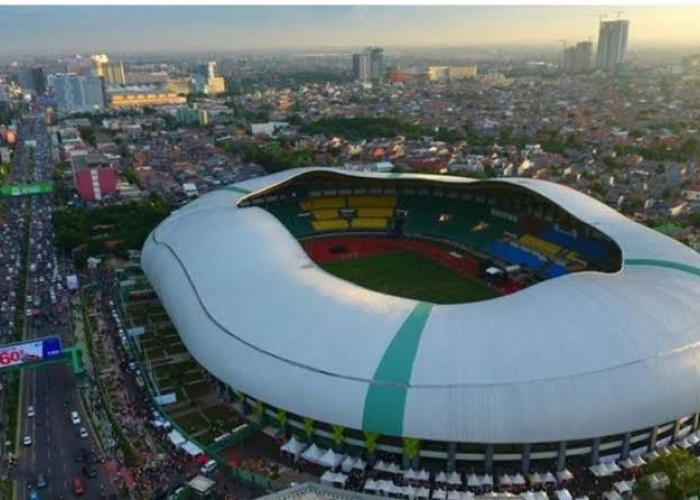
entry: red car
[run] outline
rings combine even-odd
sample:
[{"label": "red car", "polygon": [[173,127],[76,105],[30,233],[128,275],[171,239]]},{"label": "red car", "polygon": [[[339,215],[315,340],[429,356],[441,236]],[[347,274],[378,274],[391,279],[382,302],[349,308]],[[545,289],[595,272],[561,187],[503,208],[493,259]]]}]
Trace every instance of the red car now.
[{"label": "red car", "polygon": [[73,493],[77,496],[78,496],[82,495],[85,491],[85,486],[84,482],[82,478],[78,476],[75,476],[72,481]]}]

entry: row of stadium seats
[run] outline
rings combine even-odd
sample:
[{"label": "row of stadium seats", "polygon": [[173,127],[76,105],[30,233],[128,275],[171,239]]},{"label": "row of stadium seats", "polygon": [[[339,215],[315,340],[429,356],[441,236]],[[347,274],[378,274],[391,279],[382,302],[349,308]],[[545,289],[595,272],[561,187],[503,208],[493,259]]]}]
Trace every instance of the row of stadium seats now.
[{"label": "row of stadium seats", "polygon": [[553,228],[549,228],[539,234],[540,238],[570,250],[574,251],[590,261],[597,261],[603,258],[609,248],[609,244],[603,240],[592,238],[577,238],[561,232]]},{"label": "row of stadium seats", "polygon": [[385,218],[356,218],[351,220],[340,218],[316,221],[311,221],[311,224],[315,232],[319,232],[342,231],[355,229],[368,230],[386,230],[389,221]]},{"label": "row of stadium seats", "polygon": [[562,247],[550,242],[541,239],[529,234],[525,234],[519,240],[520,244],[548,257],[555,257],[562,251]]},{"label": "row of stadium seats", "polygon": [[312,211],[322,209],[357,208],[367,207],[372,208],[386,208],[393,209],[396,205],[396,196],[379,195],[375,196],[337,196],[309,197],[299,202],[302,211]]}]

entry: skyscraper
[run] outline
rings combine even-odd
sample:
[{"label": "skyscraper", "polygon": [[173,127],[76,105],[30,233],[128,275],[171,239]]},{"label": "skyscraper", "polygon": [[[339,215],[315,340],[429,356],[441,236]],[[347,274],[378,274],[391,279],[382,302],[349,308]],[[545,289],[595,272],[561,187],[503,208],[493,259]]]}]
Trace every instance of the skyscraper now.
[{"label": "skyscraper", "polygon": [[563,70],[569,73],[574,74],[586,73],[591,70],[592,46],[592,42],[579,42],[576,46],[565,48],[563,54]]},{"label": "skyscraper", "polygon": [[385,66],[384,62],[383,49],[376,47],[367,47],[362,53],[353,55],[353,74],[356,79],[363,83],[378,83],[383,81],[385,73]]},{"label": "skyscraper", "polygon": [[627,47],[629,23],[629,20],[617,20],[613,21],[605,21],[601,22],[599,32],[596,65],[597,69],[605,72],[616,73],[620,66],[625,60],[625,52]]},{"label": "skyscraper", "polygon": [[117,85],[122,86],[126,84],[125,73],[122,61],[114,61],[101,64],[102,75],[104,78],[106,84],[115,86]]},{"label": "skyscraper", "polygon": [[69,113],[76,112],[89,112],[102,110],[104,107],[104,98],[103,81],[100,77],[85,75],[69,74],[57,74],[51,75],[50,80],[52,86],[54,90],[54,95],[58,110]]},{"label": "skyscraper", "polygon": [[199,66],[194,73],[193,82],[194,91],[197,93],[210,94],[219,94],[225,92],[225,78],[216,75],[216,61],[209,61],[207,64]]}]

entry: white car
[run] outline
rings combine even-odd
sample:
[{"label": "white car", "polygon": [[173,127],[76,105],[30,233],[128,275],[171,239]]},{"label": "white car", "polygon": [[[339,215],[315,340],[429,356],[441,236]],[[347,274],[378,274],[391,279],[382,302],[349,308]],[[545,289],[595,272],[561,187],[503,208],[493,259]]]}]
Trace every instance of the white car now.
[{"label": "white car", "polygon": [[35,409],[33,405],[29,405],[27,409],[27,417],[30,418],[34,417],[35,415]]},{"label": "white car", "polygon": [[81,422],[81,420],[79,416],[77,411],[73,410],[75,411],[71,411],[70,417],[73,424],[74,425],[79,425]]},{"label": "white car", "polygon": [[33,442],[32,437],[29,435],[25,435],[23,438],[22,442],[23,446],[31,446]]},{"label": "white car", "polygon": [[83,426],[82,425],[79,429],[79,437],[83,439],[89,438],[88,437],[88,433],[87,429]]}]

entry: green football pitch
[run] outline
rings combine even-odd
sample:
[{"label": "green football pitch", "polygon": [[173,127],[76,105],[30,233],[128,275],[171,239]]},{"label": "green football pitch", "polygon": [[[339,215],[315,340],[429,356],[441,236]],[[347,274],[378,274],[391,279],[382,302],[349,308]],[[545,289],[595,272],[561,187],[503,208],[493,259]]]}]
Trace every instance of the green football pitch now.
[{"label": "green football pitch", "polygon": [[421,254],[404,250],[398,250],[355,259],[328,263],[321,266],[326,271],[336,276],[364,287],[384,293],[439,304],[448,304],[472,302],[489,299],[498,295],[484,284],[473,278],[461,274]]}]

